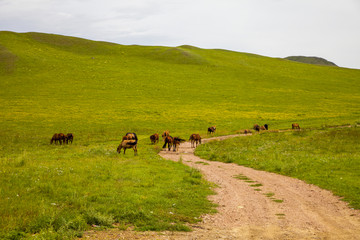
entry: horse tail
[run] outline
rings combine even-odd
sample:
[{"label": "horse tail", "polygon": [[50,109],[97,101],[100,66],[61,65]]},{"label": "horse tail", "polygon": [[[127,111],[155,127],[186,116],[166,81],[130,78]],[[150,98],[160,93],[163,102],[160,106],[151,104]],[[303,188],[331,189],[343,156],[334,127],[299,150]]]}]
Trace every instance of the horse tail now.
[{"label": "horse tail", "polygon": [[136,133],[133,133],[135,137],[135,144],[137,144],[138,140]]}]

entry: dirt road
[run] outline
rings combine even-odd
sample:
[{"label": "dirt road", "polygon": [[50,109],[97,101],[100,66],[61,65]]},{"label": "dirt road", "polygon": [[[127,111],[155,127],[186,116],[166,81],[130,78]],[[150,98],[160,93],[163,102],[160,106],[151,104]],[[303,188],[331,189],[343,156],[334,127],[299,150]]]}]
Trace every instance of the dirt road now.
[{"label": "dirt road", "polygon": [[[284,176],[257,170],[233,164],[208,161],[199,158],[194,155],[190,143],[186,142],[181,145],[178,153],[163,151],[159,154],[166,159],[177,161],[181,158],[183,163],[200,170],[208,181],[217,184],[216,195],[210,196],[210,200],[218,204],[218,213],[213,215],[205,215],[202,222],[192,226],[194,231],[189,233],[179,232],[140,232],[111,230],[98,233],[87,233],[83,239],[207,239],[332,239],[360,239],[360,211],[349,208],[346,203],[342,201],[330,192],[296,179]],[[204,139],[204,143],[211,140],[220,140],[234,136],[217,137],[219,138]],[[240,175],[243,180],[234,177]]]}]

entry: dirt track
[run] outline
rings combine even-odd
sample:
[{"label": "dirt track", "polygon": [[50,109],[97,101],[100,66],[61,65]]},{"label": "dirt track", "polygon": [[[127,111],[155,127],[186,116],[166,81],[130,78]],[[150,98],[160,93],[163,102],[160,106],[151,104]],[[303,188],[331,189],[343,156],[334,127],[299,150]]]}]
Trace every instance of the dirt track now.
[{"label": "dirt track", "polygon": [[[186,142],[181,145],[178,153],[163,151],[159,154],[166,159],[177,161],[182,157],[182,162],[201,171],[207,180],[218,185],[216,189],[217,195],[210,196],[210,200],[219,205],[217,214],[203,216],[203,222],[192,226],[194,231],[189,233],[181,232],[141,232],[110,230],[96,233],[92,232],[86,234],[83,239],[221,239],[360,239],[360,211],[349,208],[346,203],[340,200],[330,192],[296,179],[284,176],[257,170],[233,164],[207,161],[194,156],[190,143]],[[233,177],[241,174],[255,182],[251,183]],[[206,139],[202,142],[213,140],[219,140],[240,135],[229,136]],[[258,183],[263,186],[255,187],[249,186]]]}]

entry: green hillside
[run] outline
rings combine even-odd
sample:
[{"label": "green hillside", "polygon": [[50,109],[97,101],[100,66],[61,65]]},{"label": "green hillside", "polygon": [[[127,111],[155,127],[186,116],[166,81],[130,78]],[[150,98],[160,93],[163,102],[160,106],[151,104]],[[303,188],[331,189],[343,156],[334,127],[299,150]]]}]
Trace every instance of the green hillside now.
[{"label": "green hillside", "polygon": [[[157,154],[162,145],[150,145],[149,135],[169,129],[171,135],[186,138],[196,132],[206,137],[207,126],[217,125],[217,135],[230,134],[241,129],[250,128],[254,123],[269,124],[270,129],[285,129],[290,127],[292,122],[298,122],[303,128],[360,123],[360,70],[303,64],[286,60],[217,49],[202,49],[186,45],[177,47],[143,46],[128,46],[49,34],[0,32],[0,217],[0,238],[15,239],[22,236],[41,236],[46,239],[72,238],[92,226],[110,226],[115,222],[124,227],[131,225],[140,230],[190,230],[185,224],[198,221],[202,214],[214,211],[213,206],[206,198],[211,192],[209,183],[203,180],[198,172],[181,164],[163,160]],[[128,132],[136,132],[139,137],[138,156],[134,157],[131,149],[124,155],[115,152],[122,136]],[[74,134],[74,144],[64,146],[50,145],[51,135],[61,132]]]},{"label": "green hillside", "polygon": [[6,122],[6,130],[12,131],[16,128],[24,130],[41,126],[42,132],[47,133],[73,126],[72,131],[96,131],[100,128],[111,128],[116,131],[143,129],[150,133],[165,127],[183,132],[205,129],[210,124],[216,124],[221,132],[232,131],[251,126],[255,122],[267,122],[274,128],[283,128],[293,121],[299,121],[308,126],[349,123],[359,120],[359,88],[360,70],[304,65],[283,60],[242,53],[219,50],[208,50],[187,46],[173,48],[159,47],[126,46],[54,35],[35,33],[18,34],[2,31],[0,38],[2,66],[1,73],[1,119]]}]

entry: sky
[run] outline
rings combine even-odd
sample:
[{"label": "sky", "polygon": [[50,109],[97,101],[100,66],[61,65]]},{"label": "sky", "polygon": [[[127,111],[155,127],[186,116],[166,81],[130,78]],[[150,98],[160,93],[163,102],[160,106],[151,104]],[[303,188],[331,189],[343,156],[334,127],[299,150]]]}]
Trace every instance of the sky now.
[{"label": "sky", "polygon": [[37,32],[50,33],[129,45],[135,44],[139,45],[166,46],[192,45],[197,47],[211,49],[224,49],[257,54],[272,57],[303,56],[315,56],[324,58],[342,67],[360,69],[360,0],[0,0],[0,31],[29,32]]}]

